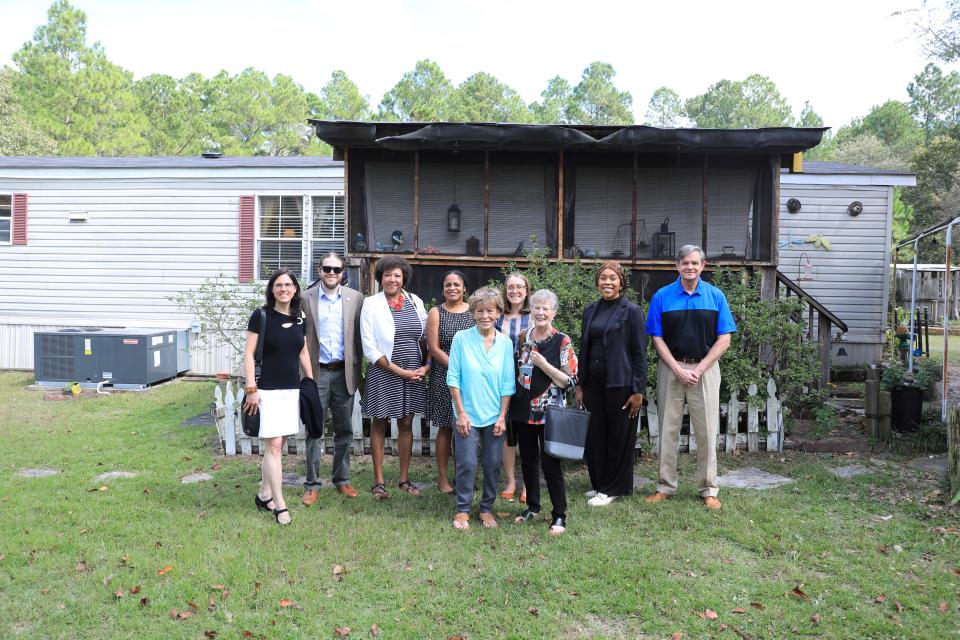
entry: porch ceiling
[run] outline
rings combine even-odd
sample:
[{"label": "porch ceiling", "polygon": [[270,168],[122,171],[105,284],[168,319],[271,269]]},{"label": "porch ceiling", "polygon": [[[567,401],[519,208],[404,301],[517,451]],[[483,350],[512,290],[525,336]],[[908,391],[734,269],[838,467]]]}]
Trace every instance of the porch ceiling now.
[{"label": "porch ceiling", "polygon": [[818,145],[826,128],[699,129],[695,128],[661,128],[646,126],[546,125],[496,123],[382,123],[310,120],[319,138],[335,147],[376,148],[405,151],[426,150],[490,150],[545,151],[574,150],[595,151],[682,152],[750,154],[788,154],[806,150]]}]

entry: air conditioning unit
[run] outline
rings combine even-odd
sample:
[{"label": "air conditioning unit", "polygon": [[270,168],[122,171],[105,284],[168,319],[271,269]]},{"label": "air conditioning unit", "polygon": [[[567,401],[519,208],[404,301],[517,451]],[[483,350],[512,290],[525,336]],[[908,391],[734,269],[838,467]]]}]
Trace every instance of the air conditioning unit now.
[{"label": "air conditioning unit", "polygon": [[186,332],[175,329],[97,328],[71,328],[54,331],[38,332],[34,334],[35,383],[42,386],[60,386],[68,382],[79,382],[83,388],[94,388],[105,383],[117,388],[138,389],[175,377],[189,366],[178,353],[179,349],[186,349],[187,345],[177,345],[186,336]]}]

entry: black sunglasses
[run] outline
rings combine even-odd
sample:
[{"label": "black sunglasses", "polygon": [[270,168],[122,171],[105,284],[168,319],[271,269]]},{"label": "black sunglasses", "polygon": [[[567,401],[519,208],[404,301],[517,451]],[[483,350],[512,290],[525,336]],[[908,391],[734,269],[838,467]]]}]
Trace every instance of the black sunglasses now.
[{"label": "black sunglasses", "polygon": [[338,267],[330,266],[322,266],[321,268],[324,273],[328,273],[341,274],[344,268],[337,266]]}]

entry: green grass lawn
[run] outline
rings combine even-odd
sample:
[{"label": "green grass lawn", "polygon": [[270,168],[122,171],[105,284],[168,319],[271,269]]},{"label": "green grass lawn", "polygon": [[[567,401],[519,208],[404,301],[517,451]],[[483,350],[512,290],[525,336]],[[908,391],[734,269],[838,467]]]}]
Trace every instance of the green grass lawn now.
[{"label": "green grass lawn", "polygon": [[[930,335],[930,354],[931,358],[941,362],[943,361],[943,335]],[[948,353],[948,362],[960,365],[960,336],[952,335],[949,338]]]},{"label": "green grass lawn", "polygon": [[[850,480],[835,479],[826,469],[850,460],[797,454],[720,456],[721,471],[752,465],[795,478],[797,482],[772,491],[723,490],[724,510],[710,513],[701,507],[690,484],[695,465],[684,455],[681,496],[672,502],[650,506],[636,496],[600,510],[588,507],[582,493],[589,487],[584,470],[572,466],[567,473],[570,501],[568,534],[555,539],[546,535],[547,520],[528,527],[505,524],[496,530],[452,530],[453,499],[428,489],[419,500],[396,492],[387,503],[374,503],[367,492],[350,502],[327,490],[309,511],[299,504],[299,491],[288,491],[294,524],[283,528],[253,506],[258,461],[220,456],[212,428],[180,427],[180,422],[207,409],[213,384],[182,381],[145,392],[54,402],[26,388],[33,378],[25,373],[0,374],[0,612],[0,638],[333,638],[337,628],[349,627],[351,638],[370,638],[373,624],[383,638],[669,638],[678,631],[686,638],[940,638],[960,634],[960,544],[957,512],[943,505],[946,488],[888,458],[872,465],[876,472]],[[373,474],[369,464],[355,460],[355,486],[368,488]],[[51,466],[61,472],[47,478],[23,478],[20,469]],[[214,475],[212,482],[184,485],[179,478],[198,469]],[[94,476],[113,469],[138,473],[136,478],[93,481]],[[426,462],[415,465],[414,480],[433,477]],[[638,462],[637,474],[654,477],[654,461]],[[389,461],[387,478],[396,483],[396,462]],[[516,512],[516,505],[498,504],[497,511]]]}]

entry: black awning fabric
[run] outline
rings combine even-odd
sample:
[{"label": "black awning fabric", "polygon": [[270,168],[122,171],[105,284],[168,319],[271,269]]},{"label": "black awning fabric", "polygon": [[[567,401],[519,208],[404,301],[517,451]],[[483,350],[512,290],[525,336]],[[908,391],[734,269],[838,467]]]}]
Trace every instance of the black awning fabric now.
[{"label": "black awning fabric", "polygon": [[646,126],[544,125],[497,123],[377,123],[311,120],[320,139],[336,147],[378,148],[404,151],[427,150],[484,150],[551,151],[570,149],[593,151],[664,151],[759,153],[792,153],[809,149],[818,144],[827,128],[700,129],[688,128],[661,128]]},{"label": "black awning fabric", "polygon": [[647,126],[629,126],[621,129],[599,140],[595,147],[599,149],[624,150],[653,149],[657,148],[696,151],[750,151],[770,153],[789,153],[803,151],[818,145],[827,128],[794,128],[732,129],[664,129]]},{"label": "black awning fabric", "polygon": [[428,125],[411,133],[380,138],[376,142],[389,150],[521,150],[537,151],[556,150],[595,144],[596,139],[576,129],[564,127],[549,127],[533,125],[499,124],[438,124]]}]

